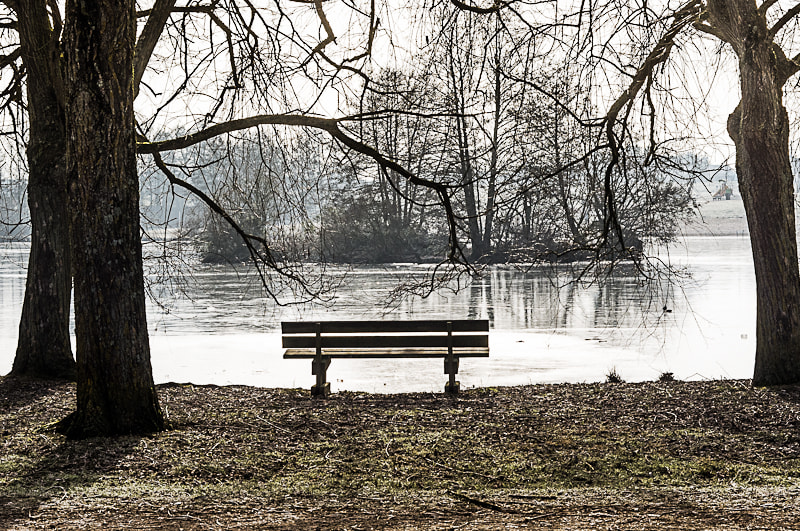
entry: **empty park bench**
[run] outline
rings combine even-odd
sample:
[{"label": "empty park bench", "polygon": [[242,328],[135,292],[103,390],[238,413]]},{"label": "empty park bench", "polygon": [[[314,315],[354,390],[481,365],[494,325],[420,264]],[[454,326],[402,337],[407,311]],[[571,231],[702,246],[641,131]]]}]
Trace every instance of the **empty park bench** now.
[{"label": "empty park bench", "polygon": [[282,322],[282,341],[285,359],[312,359],[312,375],[316,375],[316,384],[310,389],[313,397],[326,397],[330,392],[330,386],[326,379],[326,372],[332,358],[444,358],[444,373],[450,375],[444,392],[453,395],[458,393],[460,385],[455,379],[461,357],[488,357],[488,320],[408,320],[403,321],[332,321]]}]

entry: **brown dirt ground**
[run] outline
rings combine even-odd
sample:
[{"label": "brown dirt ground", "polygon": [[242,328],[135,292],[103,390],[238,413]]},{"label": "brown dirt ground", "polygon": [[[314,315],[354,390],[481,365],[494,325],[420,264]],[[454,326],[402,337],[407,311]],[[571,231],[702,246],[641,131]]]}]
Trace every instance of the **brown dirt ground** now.
[{"label": "brown dirt ground", "polygon": [[47,428],[74,408],[74,384],[0,379],[0,529],[523,529],[800,529],[800,387],[753,389],[746,381],[662,382],[631,384],[569,384],[469,390],[456,399],[434,394],[378,395],[339,393],[326,400],[310,400],[309,391],[169,384],[158,387],[161,402],[173,429],[153,435],[69,441]]}]

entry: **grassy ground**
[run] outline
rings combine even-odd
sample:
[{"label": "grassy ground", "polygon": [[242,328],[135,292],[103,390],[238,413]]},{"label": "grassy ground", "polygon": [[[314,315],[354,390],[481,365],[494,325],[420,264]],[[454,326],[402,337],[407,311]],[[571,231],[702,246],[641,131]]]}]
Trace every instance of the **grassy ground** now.
[{"label": "grassy ground", "polygon": [[159,396],[174,428],[152,436],[69,441],[47,429],[74,407],[73,385],[0,379],[0,529],[501,529],[505,528],[694,529],[800,529],[800,388],[753,389],[744,381],[545,385],[465,391],[457,400],[433,394],[393,395],[336,394],[330,400],[311,400],[307,391],[182,385],[159,386]]}]

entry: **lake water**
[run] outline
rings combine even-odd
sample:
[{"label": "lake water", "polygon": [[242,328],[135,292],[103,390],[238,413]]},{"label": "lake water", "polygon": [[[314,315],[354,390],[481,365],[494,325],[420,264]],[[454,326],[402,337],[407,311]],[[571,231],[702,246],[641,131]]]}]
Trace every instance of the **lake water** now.
[{"label": "lake water", "polygon": [[[331,306],[277,307],[260,292],[257,281],[228,266],[202,266],[189,278],[180,294],[155,285],[159,303],[150,300],[148,317],[155,382],[238,384],[272,387],[310,387],[313,382],[309,361],[282,360],[279,321],[296,319],[447,318],[486,318],[490,320],[490,358],[461,360],[459,379],[464,387],[512,385],[545,382],[601,382],[613,367],[627,381],[653,380],[667,370],[680,379],[752,377],[755,347],[755,282],[747,237],[691,237],[661,254],[677,266],[686,266],[691,276],[644,286],[633,276],[619,273],[600,284],[572,284],[570,273],[546,268],[524,272],[512,267],[492,267],[462,291],[437,293],[425,299],[407,298],[387,308],[386,296],[408,273],[424,274],[424,266],[404,265],[350,269]],[[327,374],[333,389],[381,392],[441,391],[446,380],[439,360],[334,360]],[[6,245],[0,252],[0,374],[6,374],[12,366],[25,282],[26,245]]]}]

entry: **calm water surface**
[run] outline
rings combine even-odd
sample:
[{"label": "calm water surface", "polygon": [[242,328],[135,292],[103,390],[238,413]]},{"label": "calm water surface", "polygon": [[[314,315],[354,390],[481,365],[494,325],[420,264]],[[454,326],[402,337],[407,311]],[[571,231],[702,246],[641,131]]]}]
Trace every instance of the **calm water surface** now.
[{"label": "calm water surface", "polygon": [[[309,387],[313,382],[309,361],[283,361],[279,330],[279,321],[295,319],[448,318],[489,318],[491,358],[462,360],[459,378],[465,387],[554,382],[602,381],[613,366],[628,381],[652,380],[668,370],[681,379],[751,377],[755,347],[755,284],[748,238],[740,237],[693,237],[661,254],[675,265],[686,267],[691,276],[644,286],[635,277],[618,274],[600,284],[573,284],[571,273],[541,269],[525,272],[509,267],[494,267],[459,292],[441,292],[425,299],[408,298],[386,307],[386,295],[410,273],[422,274],[426,269],[412,264],[350,269],[331,306],[279,307],[263,296],[256,281],[229,267],[201,267],[180,292],[157,285],[152,288],[158,302],[150,301],[148,317],[155,382],[168,381],[284,387]],[[334,390],[361,390],[375,392],[440,391],[446,379],[440,362],[431,360],[334,360],[328,374]],[[0,373],[7,373],[12,366],[24,290],[27,247],[17,245],[0,248]]]}]

